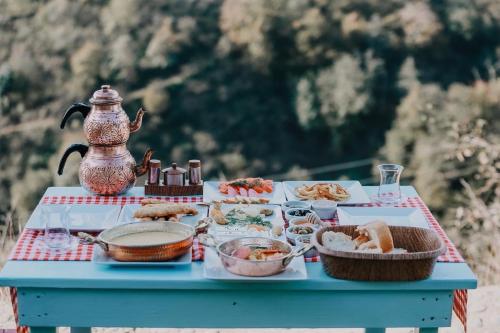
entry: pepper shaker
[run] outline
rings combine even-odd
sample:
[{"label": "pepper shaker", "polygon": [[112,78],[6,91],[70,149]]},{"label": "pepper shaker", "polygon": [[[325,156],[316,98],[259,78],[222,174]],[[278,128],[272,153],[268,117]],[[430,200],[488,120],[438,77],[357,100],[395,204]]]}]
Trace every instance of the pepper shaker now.
[{"label": "pepper shaker", "polygon": [[158,185],[160,180],[161,161],[156,159],[153,159],[149,161],[148,175],[148,184],[153,185]]},{"label": "pepper shaker", "polygon": [[197,185],[201,184],[202,179],[201,178],[201,164],[200,160],[189,160],[188,165],[189,165],[188,169],[189,185]]}]

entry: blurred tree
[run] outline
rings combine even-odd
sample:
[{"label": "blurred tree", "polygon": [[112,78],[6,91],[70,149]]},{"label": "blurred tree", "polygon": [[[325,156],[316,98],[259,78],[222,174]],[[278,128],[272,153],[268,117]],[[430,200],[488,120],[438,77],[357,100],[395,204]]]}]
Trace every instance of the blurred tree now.
[{"label": "blurred tree", "polygon": [[[371,157],[405,164],[405,181],[412,181],[428,203],[456,230],[467,233],[478,206],[470,200],[472,194],[490,210],[492,190],[481,190],[498,169],[486,168],[496,159],[484,147],[498,146],[499,88],[497,76],[500,65],[500,2],[496,0],[403,1],[351,0],[267,0],[161,1],[117,0],[101,1],[76,0],[20,1],[0,0],[0,193],[5,200],[0,201],[0,224],[3,214],[14,209],[20,217],[31,210],[47,185],[77,185],[77,156],[70,158],[63,177],[56,177],[54,171],[64,146],[82,140],[81,121],[75,118],[63,133],[57,127],[64,109],[75,101],[85,101],[103,82],[113,85],[124,98],[124,108],[131,113],[143,105],[147,110],[142,130],[131,137],[129,147],[137,159],[149,145],[164,163],[185,163],[188,158],[202,158],[205,177],[278,174],[299,178],[309,177],[308,168]],[[352,177],[364,179],[371,176],[370,167],[317,175],[322,178]],[[490,233],[491,222],[482,223],[477,234]],[[463,225],[456,224],[457,208],[468,222]],[[463,140],[470,140],[473,148],[465,149]]]}]

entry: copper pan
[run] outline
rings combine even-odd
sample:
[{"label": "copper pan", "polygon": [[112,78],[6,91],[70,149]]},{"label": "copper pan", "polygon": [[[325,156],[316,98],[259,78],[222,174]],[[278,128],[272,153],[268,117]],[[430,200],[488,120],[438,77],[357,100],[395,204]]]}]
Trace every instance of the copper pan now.
[{"label": "copper pan", "polygon": [[[194,232],[194,228],[188,225],[176,222],[160,222],[155,221],[151,222],[136,222],[120,225],[101,232],[97,237],[81,232],[77,235],[85,241],[99,245],[109,256],[118,261],[138,262],[159,261],[168,261],[181,256],[190,251],[193,243]],[[144,232],[170,232],[184,235],[184,238],[178,241],[161,243],[153,245],[135,246],[124,246],[113,243],[113,239],[130,234],[141,233]]]},{"label": "copper pan", "polygon": [[[220,259],[225,269],[231,273],[244,276],[257,277],[269,276],[278,274],[284,271],[294,258],[302,255],[313,247],[310,243],[302,247],[294,250],[288,243],[279,240],[262,237],[245,237],[237,238],[219,243],[212,235],[202,234],[197,237],[203,245],[215,248]],[[287,254],[281,258],[263,261],[241,259],[233,256],[232,253],[241,246],[259,246],[279,249]]]}]

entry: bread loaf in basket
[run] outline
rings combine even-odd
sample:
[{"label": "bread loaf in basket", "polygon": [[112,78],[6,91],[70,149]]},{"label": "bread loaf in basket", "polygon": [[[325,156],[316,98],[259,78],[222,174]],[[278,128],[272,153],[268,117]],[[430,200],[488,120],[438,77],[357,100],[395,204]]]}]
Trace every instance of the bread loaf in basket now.
[{"label": "bread loaf in basket", "polygon": [[438,235],[433,230],[413,227],[389,226],[391,232],[395,248],[407,249],[408,253],[397,253],[393,254],[379,253],[370,253],[358,251],[334,251],[322,246],[322,234],[328,231],[341,232],[353,238],[358,236],[355,225],[348,226],[335,226],[322,228],[315,233],[311,240],[319,252],[324,271],[332,277],[340,279],[374,281],[406,281],[426,279],[430,276],[438,257],[446,251],[446,247]]}]

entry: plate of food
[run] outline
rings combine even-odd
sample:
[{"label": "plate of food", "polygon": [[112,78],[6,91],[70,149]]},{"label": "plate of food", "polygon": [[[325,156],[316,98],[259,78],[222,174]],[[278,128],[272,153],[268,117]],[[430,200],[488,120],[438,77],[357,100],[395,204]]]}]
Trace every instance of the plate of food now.
[{"label": "plate of food", "polygon": [[324,200],[329,200],[337,202],[338,205],[347,204],[362,204],[371,202],[368,195],[364,190],[359,181],[285,181],[283,184],[284,190],[287,200],[301,200],[305,201]]},{"label": "plate of food", "polygon": [[285,200],[285,194],[283,190],[283,186],[281,182],[274,182],[271,180],[259,178],[241,178],[228,181],[204,181],[203,196],[205,202],[220,201],[229,204],[282,204]]},{"label": "plate of food", "polygon": [[307,279],[307,272],[303,256],[300,256],[293,258],[284,271],[275,275],[263,276],[245,276],[231,273],[225,268],[221,260],[218,256],[216,250],[210,248],[206,248],[205,252],[203,274],[205,278],[215,280],[238,281],[286,281],[303,280]]},{"label": "plate of food", "polygon": [[123,224],[132,222],[149,221],[178,221],[193,226],[201,219],[207,216],[208,212],[208,206],[206,205],[193,203],[174,203],[159,199],[150,199],[146,198],[141,201],[141,204],[130,204],[124,205],[118,219],[118,224]]},{"label": "plate of food", "polygon": [[339,225],[363,225],[375,221],[384,221],[387,225],[398,226],[417,227],[430,229],[428,223],[422,211],[418,208],[404,208],[382,207],[339,207],[337,210]]},{"label": "plate of food", "polygon": [[213,219],[213,223],[208,227],[208,234],[212,235],[218,239],[229,239],[237,237],[251,236],[269,237],[279,239],[284,239],[284,223],[280,206],[274,205],[232,204],[226,204],[218,202],[214,202],[210,207],[209,216]]},{"label": "plate of food", "polygon": [[114,226],[117,222],[119,214],[120,214],[121,206],[117,205],[108,205],[88,204],[82,205],[76,204],[72,205],[62,204],[39,204],[36,208],[25,227],[29,229],[44,229],[45,227],[43,218],[41,216],[44,206],[51,213],[55,215],[65,212],[67,212],[68,226],[71,231],[100,231]]}]

